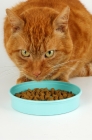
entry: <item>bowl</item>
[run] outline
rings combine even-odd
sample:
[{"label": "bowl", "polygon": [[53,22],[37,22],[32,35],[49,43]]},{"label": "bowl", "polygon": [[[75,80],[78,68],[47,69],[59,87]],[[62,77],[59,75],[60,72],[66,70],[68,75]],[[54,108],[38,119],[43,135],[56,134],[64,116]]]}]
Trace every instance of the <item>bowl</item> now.
[{"label": "bowl", "polygon": [[[77,86],[76,85],[65,82],[57,81],[43,81],[39,82],[32,81],[28,82],[27,82],[16,85],[11,88],[9,92],[11,98],[11,102],[13,109],[14,109],[20,112],[33,115],[42,115],[46,116],[53,115],[57,115],[67,113],[72,111],[78,108],[80,104],[80,96],[82,92],[82,90]],[[54,88],[56,90],[58,89],[68,91],[72,91],[75,95],[75,96],[65,99],[60,100],[46,101],[40,101],[30,100],[19,98],[15,96],[14,95],[19,92],[24,91],[28,89],[31,88],[29,89],[40,88],[47,88],[49,89]]]}]

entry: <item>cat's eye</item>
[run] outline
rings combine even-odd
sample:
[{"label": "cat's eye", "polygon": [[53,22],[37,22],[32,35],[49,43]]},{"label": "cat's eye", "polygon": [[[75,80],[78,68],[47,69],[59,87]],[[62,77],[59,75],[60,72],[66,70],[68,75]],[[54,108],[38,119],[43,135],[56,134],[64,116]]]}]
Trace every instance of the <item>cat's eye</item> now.
[{"label": "cat's eye", "polygon": [[46,51],[45,57],[47,57],[48,58],[53,56],[54,55],[54,51],[52,50],[47,52]]},{"label": "cat's eye", "polygon": [[31,56],[30,55],[30,53],[29,52],[25,50],[21,50],[21,52],[22,56],[27,57]]}]

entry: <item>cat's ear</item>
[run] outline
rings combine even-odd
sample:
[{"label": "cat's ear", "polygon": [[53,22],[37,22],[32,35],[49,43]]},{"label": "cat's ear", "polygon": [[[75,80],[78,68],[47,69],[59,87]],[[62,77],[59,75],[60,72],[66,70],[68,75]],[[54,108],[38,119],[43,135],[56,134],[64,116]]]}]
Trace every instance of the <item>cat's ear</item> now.
[{"label": "cat's ear", "polygon": [[57,16],[53,23],[54,29],[55,31],[59,32],[63,32],[64,33],[68,28],[68,23],[70,10],[69,6],[65,7],[61,13]]},{"label": "cat's ear", "polygon": [[14,32],[18,31],[22,29],[24,25],[24,21],[13,12],[9,9],[6,9],[6,12],[10,23],[12,27],[13,31]]}]

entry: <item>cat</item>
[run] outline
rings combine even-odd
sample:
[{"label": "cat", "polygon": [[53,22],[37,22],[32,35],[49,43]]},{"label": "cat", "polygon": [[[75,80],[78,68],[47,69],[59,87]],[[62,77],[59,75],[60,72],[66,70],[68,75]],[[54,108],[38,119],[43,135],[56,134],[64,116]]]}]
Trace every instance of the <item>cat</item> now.
[{"label": "cat", "polygon": [[20,72],[20,76],[17,80],[17,83],[20,83],[32,80],[38,81],[45,80],[57,80],[64,81],[68,82],[71,77],[82,76],[92,76],[92,19],[91,15],[81,3],[77,0],[73,0],[69,1],[65,0],[28,0],[20,3],[14,7],[10,9],[6,9],[7,15],[4,22],[4,42],[6,50],[9,56],[18,68]]}]

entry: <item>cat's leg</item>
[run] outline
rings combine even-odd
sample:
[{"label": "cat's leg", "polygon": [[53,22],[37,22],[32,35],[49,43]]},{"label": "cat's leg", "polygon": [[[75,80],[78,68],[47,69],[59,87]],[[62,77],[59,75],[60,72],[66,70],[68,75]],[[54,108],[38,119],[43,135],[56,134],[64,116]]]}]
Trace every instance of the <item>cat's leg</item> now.
[{"label": "cat's leg", "polygon": [[17,84],[25,82],[30,81],[28,78],[20,73],[20,77],[18,78],[16,82]]},{"label": "cat's leg", "polygon": [[16,83],[18,84],[23,82],[27,82],[28,81],[26,77],[24,76],[18,78]]},{"label": "cat's leg", "polygon": [[60,76],[59,75],[59,79],[60,81],[69,82],[69,79],[73,77],[77,76],[76,71],[78,71],[78,67],[77,69],[78,63],[77,62],[73,62],[73,63],[68,64],[62,68],[63,70]]},{"label": "cat's leg", "polygon": [[69,77],[70,73],[68,72],[66,73],[64,73],[59,76],[58,80],[60,81],[69,82]]},{"label": "cat's leg", "polygon": [[78,69],[77,67],[77,71],[76,69],[72,75],[72,72],[70,68],[70,70],[66,70],[66,72],[59,77],[59,80],[62,81],[69,82],[69,78],[72,77],[77,77],[75,76],[81,77],[92,76],[92,61],[91,63],[85,64],[85,65],[81,67],[81,70],[80,68],[78,73],[77,74]]},{"label": "cat's leg", "polygon": [[92,76],[92,61],[91,63],[85,64],[81,69],[79,72],[78,76],[82,77],[85,76]]}]

